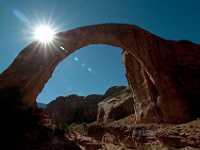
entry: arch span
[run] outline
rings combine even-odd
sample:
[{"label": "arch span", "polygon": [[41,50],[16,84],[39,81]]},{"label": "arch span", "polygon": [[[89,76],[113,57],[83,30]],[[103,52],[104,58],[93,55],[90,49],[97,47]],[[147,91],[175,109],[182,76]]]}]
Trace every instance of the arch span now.
[{"label": "arch span", "polygon": [[[191,108],[189,104],[188,95],[192,94],[189,88],[179,87],[176,82],[176,77],[181,80],[180,82],[185,86],[195,82],[200,83],[199,79],[196,76],[200,74],[200,63],[199,59],[200,53],[200,46],[186,41],[175,42],[162,39],[134,25],[120,24],[102,24],[83,27],[56,34],[58,38],[55,44],[57,46],[49,46],[45,47],[35,42],[33,42],[20,52],[20,53],[11,65],[0,76],[0,91],[15,87],[20,91],[20,97],[17,102],[23,109],[33,105],[36,100],[36,98],[43,88],[45,84],[51,76],[58,63],[79,48],[92,44],[107,44],[119,47],[125,50],[125,58],[126,74],[129,84],[132,88],[135,101],[135,108],[137,119],[138,121],[151,122],[155,121],[172,122],[183,122],[191,119]],[[195,77],[194,80],[190,79],[185,75],[182,79],[180,74],[176,71],[179,66],[183,67],[182,71],[189,69],[195,73]],[[200,92],[200,87],[196,84],[196,91],[192,93],[197,97]],[[66,50],[60,50],[60,45]],[[182,94],[186,91],[187,95]],[[9,93],[6,98],[9,97]]]}]

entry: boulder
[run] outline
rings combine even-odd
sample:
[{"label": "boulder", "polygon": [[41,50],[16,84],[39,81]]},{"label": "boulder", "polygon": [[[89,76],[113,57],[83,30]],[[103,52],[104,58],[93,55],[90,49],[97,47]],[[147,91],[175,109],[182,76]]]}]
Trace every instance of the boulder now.
[{"label": "boulder", "polygon": [[134,113],[134,102],[131,91],[129,88],[125,87],[115,87],[117,86],[110,88],[105,94],[105,99],[98,104],[98,111],[97,122],[100,123],[106,123],[109,121],[118,120],[128,116]]}]

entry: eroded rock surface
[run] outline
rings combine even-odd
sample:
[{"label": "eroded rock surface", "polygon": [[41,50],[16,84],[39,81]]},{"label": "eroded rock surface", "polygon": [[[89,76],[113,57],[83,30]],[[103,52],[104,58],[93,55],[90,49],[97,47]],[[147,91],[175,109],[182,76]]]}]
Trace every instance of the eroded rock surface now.
[{"label": "eroded rock surface", "polygon": [[200,120],[196,120],[189,123],[177,125],[175,126],[170,126],[160,129],[156,134],[156,136],[161,142],[174,147],[178,148],[187,146],[196,147],[200,148]]},{"label": "eroded rock surface", "polygon": [[110,88],[105,94],[106,98],[98,104],[98,111],[97,118],[97,122],[106,123],[110,121],[117,120],[121,119],[130,115],[134,113],[134,103],[131,91],[129,88],[125,87],[112,87],[114,88]]},{"label": "eroded rock surface", "polygon": [[[178,149],[183,148],[184,150],[188,149],[195,150],[199,149],[200,145],[200,120],[195,121],[184,124],[177,125],[163,124],[139,124],[135,125],[129,124],[129,126],[125,125],[121,125],[120,123],[114,122],[110,124],[105,125],[97,124],[90,125],[88,129],[88,137],[96,139],[95,143],[100,143],[103,148],[106,144],[108,147],[110,143],[115,147],[127,149],[141,150],[146,149],[153,150],[157,149],[161,150],[165,150]],[[89,141],[92,143],[92,140]],[[107,148],[110,150],[111,148]],[[81,139],[81,137],[78,138]]]},{"label": "eroded rock surface", "polygon": [[84,96],[72,95],[63,97],[61,96],[57,98],[51,102],[47,105],[46,110],[54,120],[58,123],[65,123],[69,124],[74,123],[84,123],[82,122],[88,123],[96,121],[105,123],[109,120],[118,120],[125,117],[130,115],[130,114],[134,113],[133,101],[130,89],[129,89],[125,86],[115,86],[110,88],[106,91],[104,95],[97,95],[93,94],[93,95]]},{"label": "eroded rock surface", "polygon": [[[136,122],[158,122],[179,123],[188,121],[200,116],[199,108],[200,104],[199,97],[200,99],[200,45],[187,41],[172,41],[163,39],[148,32],[134,25],[120,24],[102,24],[100,25],[95,25],[78,28],[57,34],[57,42],[54,43],[57,47],[45,47],[35,42],[32,43],[20,52],[20,53],[14,61],[0,76],[0,98],[3,104],[12,103],[20,109],[26,109],[33,106],[37,97],[52,74],[56,66],[65,58],[79,48],[92,44],[106,44],[122,48],[126,52],[124,52],[126,71],[126,75],[130,85],[135,103]],[[20,92],[20,97],[13,97],[11,92],[9,90],[15,88]],[[61,45],[65,50],[61,49]]]},{"label": "eroded rock surface", "polygon": [[83,96],[72,95],[64,97],[59,97],[55,100],[51,102],[48,104],[46,109],[47,111],[57,123],[69,123],[67,124],[76,123],[87,122],[87,123],[95,121],[97,116],[98,105],[96,104],[102,100],[103,96],[99,95],[90,95],[85,97]]}]

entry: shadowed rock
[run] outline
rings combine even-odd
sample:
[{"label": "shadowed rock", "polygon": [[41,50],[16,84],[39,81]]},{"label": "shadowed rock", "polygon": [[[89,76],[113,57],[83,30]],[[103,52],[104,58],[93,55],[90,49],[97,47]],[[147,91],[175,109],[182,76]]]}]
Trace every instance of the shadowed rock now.
[{"label": "shadowed rock", "polygon": [[[79,48],[92,44],[106,44],[118,47],[120,47],[125,50],[124,55],[125,59],[126,75],[131,88],[135,103],[135,110],[137,122],[168,122],[175,123],[188,121],[200,115],[198,108],[199,108],[200,104],[199,100],[200,96],[200,45],[187,41],[171,41],[162,39],[140,28],[133,25],[121,24],[102,24],[100,25],[95,25],[78,28],[57,34],[57,40],[54,45],[45,47],[36,42],[32,43],[22,50],[14,61],[0,76],[0,93],[5,90],[14,87],[19,89],[21,97],[18,103],[20,108],[27,108],[33,106],[36,100],[36,98],[52,75],[55,68],[62,60]],[[16,103],[14,99],[9,99],[10,103]],[[64,47],[66,49],[61,51],[60,46]],[[0,99],[4,99],[4,96],[0,95]],[[15,97],[17,101],[19,98]]]},{"label": "shadowed rock", "polygon": [[100,123],[106,123],[110,122],[114,120],[118,120],[126,117],[132,114],[134,114],[134,103],[131,91],[130,89],[125,87],[120,87],[116,86],[111,88],[105,93],[105,99],[102,101],[98,103],[98,107],[97,122]]},{"label": "shadowed rock", "polygon": [[97,95],[93,94],[94,95],[89,95],[85,97],[84,96],[72,95],[61,97],[55,98],[57,99],[53,101],[48,104],[46,109],[47,111],[57,124],[58,123],[65,123],[69,124],[74,123],[79,123],[88,122],[86,123],[92,122],[96,120],[98,105],[96,104],[101,101],[103,97],[101,95]]},{"label": "shadowed rock", "polygon": [[58,97],[54,100],[47,104],[46,110],[54,121],[57,123],[65,123],[69,124],[74,123],[90,123],[95,121],[100,122],[105,122],[105,123],[109,120],[118,120],[122,118],[126,117],[133,113],[134,113],[133,100],[131,92],[126,86],[113,86],[106,91],[104,95],[96,95],[96,94],[85,96],[72,95],[66,96],[62,96]]}]

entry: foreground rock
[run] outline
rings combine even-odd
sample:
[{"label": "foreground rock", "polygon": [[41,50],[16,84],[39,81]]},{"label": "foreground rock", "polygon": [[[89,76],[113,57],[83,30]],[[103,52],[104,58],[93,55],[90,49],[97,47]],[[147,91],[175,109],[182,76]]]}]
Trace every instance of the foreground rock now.
[{"label": "foreground rock", "polygon": [[55,100],[49,103],[46,108],[47,111],[54,120],[58,123],[67,123],[69,124],[74,123],[78,123],[87,122],[85,123],[93,122],[97,120],[99,122],[106,122],[109,120],[118,120],[127,116],[133,113],[134,113],[133,101],[130,89],[124,86],[115,86],[110,88],[106,91],[104,95],[94,95],[96,94],[86,96],[86,97],[82,96],[72,95],[64,97],[59,97]]},{"label": "foreground rock", "polygon": [[82,146],[86,149],[97,150],[101,149],[102,150],[127,149],[125,150],[147,150],[145,149],[152,150],[177,150],[175,149],[184,150],[198,150],[200,147],[200,120],[195,121],[184,124],[179,125],[153,124],[142,124],[132,125],[126,126],[128,125],[123,125],[119,122],[114,122],[110,124],[105,125],[99,124],[95,124],[89,125],[87,132],[88,132],[88,136],[77,133],[71,133],[71,138]]},{"label": "foreground rock", "polygon": [[200,120],[198,120],[185,124],[175,125],[169,126],[159,130],[156,134],[156,136],[161,142],[176,148],[185,147],[187,146],[196,147],[200,148]]},{"label": "foreground rock", "polygon": [[1,140],[0,142],[2,149],[11,150],[9,149],[16,150],[64,150],[68,149],[75,150],[80,150],[80,148],[75,142],[68,140],[70,139],[65,138],[64,133],[63,131],[56,128],[51,128],[51,123],[50,121],[51,119],[47,117],[43,110],[37,109],[31,109],[24,111],[14,110],[14,108],[12,113],[3,114],[6,108],[1,107],[0,111],[0,115],[1,119],[5,122],[1,122],[0,126]]}]

